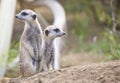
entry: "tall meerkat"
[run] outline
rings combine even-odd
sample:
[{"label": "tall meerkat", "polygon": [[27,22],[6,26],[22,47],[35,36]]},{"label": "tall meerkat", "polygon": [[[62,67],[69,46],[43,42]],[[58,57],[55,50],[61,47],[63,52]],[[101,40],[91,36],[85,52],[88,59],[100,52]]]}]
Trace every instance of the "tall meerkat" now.
[{"label": "tall meerkat", "polygon": [[44,34],[45,46],[43,58],[42,61],[43,59],[43,70],[45,71],[51,68],[54,69],[55,65],[54,67],[54,51],[55,53],[54,44],[53,45],[55,38],[60,37],[66,34],[65,33],[65,32],[59,29],[58,27],[54,25],[51,25],[49,26],[44,30]]},{"label": "tall meerkat", "polygon": [[30,76],[38,72],[40,68],[41,63],[39,62],[41,62],[41,58],[43,53],[44,46],[43,33],[39,23],[38,22],[36,13],[31,10],[27,9],[22,10],[20,13],[19,12],[16,16],[16,18],[17,18],[24,21],[25,23],[24,30],[21,37],[20,42],[20,71],[22,75],[22,77],[25,77]]}]

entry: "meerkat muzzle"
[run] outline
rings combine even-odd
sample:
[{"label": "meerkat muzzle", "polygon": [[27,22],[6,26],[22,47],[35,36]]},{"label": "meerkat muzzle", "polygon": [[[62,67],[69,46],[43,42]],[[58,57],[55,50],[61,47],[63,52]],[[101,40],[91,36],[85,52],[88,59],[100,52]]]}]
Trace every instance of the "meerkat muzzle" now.
[{"label": "meerkat muzzle", "polygon": [[65,31],[63,34],[64,35],[66,35]]},{"label": "meerkat muzzle", "polygon": [[18,15],[15,15],[16,18],[18,18]]}]

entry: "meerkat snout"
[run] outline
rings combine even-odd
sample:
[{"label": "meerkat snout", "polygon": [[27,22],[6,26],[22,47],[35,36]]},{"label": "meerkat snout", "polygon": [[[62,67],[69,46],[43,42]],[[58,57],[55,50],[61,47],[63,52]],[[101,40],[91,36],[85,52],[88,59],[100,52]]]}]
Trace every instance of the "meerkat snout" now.
[{"label": "meerkat snout", "polygon": [[63,35],[66,35],[65,31],[64,33],[63,31]]},{"label": "meerkat snout", "polygon": [[31,10],[27,9],[25,9],[20,12],[21,13],[16,14],[16,16],[15,17],[21,20],[28,21],[34,21],[37,17],[36,13]]}]

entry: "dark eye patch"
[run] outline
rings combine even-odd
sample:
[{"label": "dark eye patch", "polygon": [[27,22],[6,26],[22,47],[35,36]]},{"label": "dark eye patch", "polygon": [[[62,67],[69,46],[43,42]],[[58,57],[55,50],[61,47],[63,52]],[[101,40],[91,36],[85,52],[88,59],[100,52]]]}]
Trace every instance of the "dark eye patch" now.
[{"label": "dark eye patch", "polygon": [[21,15],[25,16],[29,14],[25,12],[23,12],[22,11]]},{"label": "dark eye patch", "polygon": [[54,32],[59,32],[61,31],[57,28],[52,30],[56,31]]},{"label": "dark eye patch", "polygon": [[34,20],[36,19],[36,15],[34,15],[32,16]]},{"label": "dark eye patch", "polygon": [[48,36],[49,32],[50,31],[46,30],[45,31],[46,36]]}]

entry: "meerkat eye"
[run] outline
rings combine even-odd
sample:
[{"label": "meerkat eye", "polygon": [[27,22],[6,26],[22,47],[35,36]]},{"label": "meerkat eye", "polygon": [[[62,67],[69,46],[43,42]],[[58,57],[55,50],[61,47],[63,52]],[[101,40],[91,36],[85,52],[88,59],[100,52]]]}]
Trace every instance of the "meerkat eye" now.
[{"label": "meerkat eye", "polygon": [[60,32],[61,31],[57,28],[53,30],[56,32]]},{"label": "meerkat eye", "polygon": [[21,15],[25,16],[29,14],[25,12],[23,12],[22,11]]},{"label": "meerkat eye", "polygon": [[37,16],[35,15],[32,16],[34,20],[35,20]]},{"label": "meerkat eye", "polygon": [[46,30],[45,31],[46,36],[48,36],[49,32],[50,31]]}]

